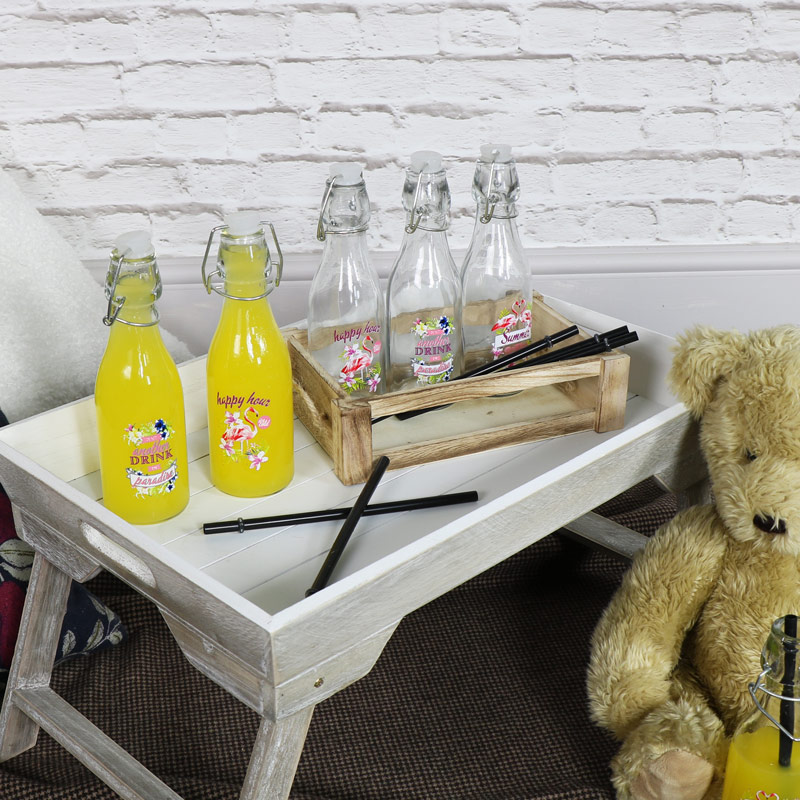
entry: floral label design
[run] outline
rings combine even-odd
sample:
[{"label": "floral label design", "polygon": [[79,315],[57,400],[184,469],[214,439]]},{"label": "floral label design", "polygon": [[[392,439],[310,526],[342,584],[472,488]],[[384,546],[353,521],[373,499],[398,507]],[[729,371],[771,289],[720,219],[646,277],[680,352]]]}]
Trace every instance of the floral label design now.
[{"label": "floral label design", "polygon": [[514,302],[510,311],[503,309],[500,317],[490,330],[495,335],[492,347],[492,352],[495,359],[519,349],[528,343],[531,337],[532,327],[532,315],[530,309],[526,308],[526,302],[523,298]]},{"label": "floral label design", "polygon": [[155,496],[173,491],[178,477],[177,459],[173,456],[171,439],[175,429],[161,418],[141,425],[128,424],[122,437],[133,448],[129,456],[129,464],[126,468],[126,475],[137,497]]},{"label": "floral label design", "polygon": [[419,317],[415,322],[412,330],[418,340],[415,345],[414,356],[411,360],[413,372],[419,384],[432,384],[445,382],[449,380],[453,372],[454,360],[451,343],[451,336],[455,335],[455,328],[447,316],[443,316],[438,319],[429,319],[423,322]]},{"label": "floral label design", "polygon": [[[260,472],[261,466],[269,460],[267,453],[270,447],[261,441],[255,441],[260,433],[271,426],[271,417],[257,410],[255,406],[251,404],[244,412],[227,410],[224,419],[225,429],[220,441],[219,447],[234,462],[249,463],[249,468]],[[261,405],[269,406],[269,400]]]},{"label": "floral label design", "polygon": [[[357,338],[363,330],[360,328],[341,333],[334,331],[334,338],[338,341],[344,339],[346,343],[340,357],[344,362],[339,374],[339,383],[348,394],[367,388],[371,392],[376,392],[381,380],[381,372],[380,361],[373,363],[376,356],[380,353],[382,346],[381,341],[373,337],[372,333],[380,334],[380,326],[367,324],[364,328],[371,331],[363,339]],[[352,342],[347,342],[350,335],[356,335]]]}]

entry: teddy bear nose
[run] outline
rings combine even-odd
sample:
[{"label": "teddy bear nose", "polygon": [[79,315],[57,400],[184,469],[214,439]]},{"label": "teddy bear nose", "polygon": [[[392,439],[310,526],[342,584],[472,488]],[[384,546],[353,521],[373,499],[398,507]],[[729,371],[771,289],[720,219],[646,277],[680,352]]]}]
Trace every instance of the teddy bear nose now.
[{"label": "teddy bear nose", "polygon": [[786,534],[786,524],[784,520],[775,520],[772,516],[757,514],[753,520],[753,524],[763,532],[775,534]]}]

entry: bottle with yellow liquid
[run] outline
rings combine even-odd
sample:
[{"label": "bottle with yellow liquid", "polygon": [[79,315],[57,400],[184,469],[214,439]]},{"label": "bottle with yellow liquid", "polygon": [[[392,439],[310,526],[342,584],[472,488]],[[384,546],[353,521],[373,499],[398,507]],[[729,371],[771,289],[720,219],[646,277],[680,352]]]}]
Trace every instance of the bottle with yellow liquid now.
[{"label": "bottle with yellow liquid", "polygon": [[[272,224],[261,222],[257,212],[237,212],[226,216],[224,225],[214,229],[209,238],[203,265],[203,278],[207,291],[216,291],[225,298],[218,326],[210,346],[207,362],[207,391],[211,481],[222,491],[239,497],[259,497],[279,491],[291,481],[294,471],[292,380],[288,349],[270,308],[267,296],[279,283],[282,267],[281,251]],[[221,235],[216,270],[206,276],[206,262],[216,231]],[[265,225],[270,228],[276,251],[276,275],[273,281],[273,262],[264,233]],[[222,280],[222,285],[212,285],[211,279],[216,273]]]},{"label": "bottle with yellow liquid", "polygon": [[800,797],[800,678],[798,652],[800,644],[797,634],[797,615],[787,615],[774,621],[762,654],[762,671],[756,682],[749,686],[756,708],[752,715],[740,725],[733,737],[728,756],[722,800],[795,800]]},{"label": "bottle with yellow liquid", "polygon": [[129,522],[136,524],[156,523],[174,516],[184,509],[189,499],[188,466],[183,391],[177,369],[162,340],[155,303],[161,295],[161,281],[153,248],[147,231],[134,231],[117,238],[106,278],[106,293],[109,303],[104,323],[110,327],[109,340],[96,377],[95,395],[103,501],[105,506]]}]

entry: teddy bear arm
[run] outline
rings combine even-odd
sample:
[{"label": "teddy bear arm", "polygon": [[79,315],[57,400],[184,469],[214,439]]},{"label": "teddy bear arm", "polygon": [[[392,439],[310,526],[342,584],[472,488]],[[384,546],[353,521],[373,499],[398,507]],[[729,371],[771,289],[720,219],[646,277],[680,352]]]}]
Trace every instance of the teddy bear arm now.
[{"label": "teddy bear arm", "polygon": [[716,581],[725,551],[725,540],[719,533],[715,514],[710,507],[694,507],[679,514],[656,534],[637,557],[605,611],[593,635],[587,686],[592,714],[595,720],[622,739],[649,711],[669,700],[672,674],[678,662],[685,636],[696,620]]}]

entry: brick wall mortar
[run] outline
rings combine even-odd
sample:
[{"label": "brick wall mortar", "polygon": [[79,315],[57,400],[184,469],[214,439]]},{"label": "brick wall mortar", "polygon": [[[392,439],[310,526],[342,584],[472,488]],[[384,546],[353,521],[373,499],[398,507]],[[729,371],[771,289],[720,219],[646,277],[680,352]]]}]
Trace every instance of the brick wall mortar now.
[{"label": "brick wall mortar", "polygon": [[377,250],[395,250],[402,238],[401,173],[413,149],[439,149],[446,157],[453,197],[452,244],[463,249],[471,233],[474,209],[470,191],[472,165],[482,142],[503,140],[514,145],[522,184],[520,228],[527,246],[796,241],[800,229],[800,2],[784,0],[588,0],[435,0],[426,4],[391,0],[289,0],[5,0],[0,15],[0,153],[4,165],[85,259],[102,258],[115,234],[133,226],[151,227],[161,254],[182,257],[201,251],[209,228],[226,208],[257,207],[274,219],[286,250],[316,252],[315,219],[329,162],[354,159],[363,163],[374,210],[370,244]]}]

